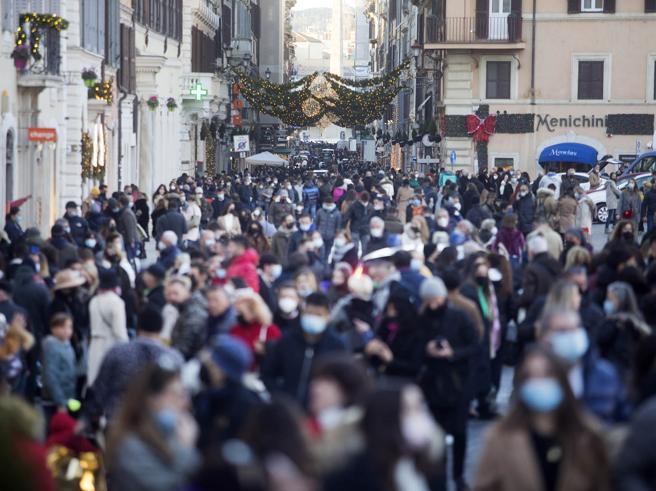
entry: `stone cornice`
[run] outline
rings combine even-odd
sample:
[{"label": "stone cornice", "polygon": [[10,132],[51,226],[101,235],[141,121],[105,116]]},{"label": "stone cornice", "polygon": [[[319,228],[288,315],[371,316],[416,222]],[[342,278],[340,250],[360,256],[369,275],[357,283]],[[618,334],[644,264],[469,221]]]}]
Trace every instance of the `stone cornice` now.
[{"label": "stone cornice", "polygon": [[167,57],[158,55],[137,55],[135,59],[135,68],[137,73],[158,73],[167,61]]}]

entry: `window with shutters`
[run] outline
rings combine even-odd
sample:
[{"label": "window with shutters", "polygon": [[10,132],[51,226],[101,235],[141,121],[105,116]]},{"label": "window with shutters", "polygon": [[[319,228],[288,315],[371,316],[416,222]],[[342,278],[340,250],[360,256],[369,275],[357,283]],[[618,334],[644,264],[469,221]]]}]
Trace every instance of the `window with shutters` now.
[{"label": "window with shutters", "polygon": [[232,11],[230,7],[223,5],[222,8],[222,42],[224,46],[229,46],[232,40]]},{"label": "window with shutters", "polygon": [[486,99],[511,99],[511,61],[488,61],[486,64]]},{"label": "window with shutters", "polygon": [[18,13],[16,9],[16,0],[2,0],[2,30],[4,31],[15,32],[17,27],[18,19]]},{"label": "window with shutters", "polygon": [[136,89],[136,78],[135,59],[136,55],[135,42],[135,30],[126,25],[120,24],[120,58],[119,83],[120,87],[130,93],[134,93]]},{"label": "window with shutters", "polygon": [[604,10],[603,0],[581,0],[581,12],[599,12]]},{"label": "window with shutters", "polygon": [[106,33],[105,40],[106,61],[110,66],[117,67],[120,65],[120,7],[119,0],[107,0],[106,21],[106,25],[105,29]]},{"label": "window with shutters", "polygon": [[105,32],[106,24],[106,15],[107,9],[106,0],[83,0],[82,5],[82,16],[83,21],[82,34],[82,46],[89,51],[100,54],[105,55],[106,43]]},{"label": "window with shutters", "polygon": [[216,44],[214,39],[208,36],[201,30],[194,26],[192,28],[192,72],[211,73],[215,72],[216,68],[216,60],[218,56],[216,48]]},{"label": "window with shutters", "polygon": [[645,13],[656,13],[656,0],[645,0],[645,8],[644,6]]},{"label": "window with shutters", "polygon": [[604,99],[604,61],[588,61],[578,61],[578,100],[599,100]]},{"label": "window with shutters", "polygon": [[180,41],[182,37],[182,0],[133,0],[136,21],[142,24],[152,30],[173,39]]}]

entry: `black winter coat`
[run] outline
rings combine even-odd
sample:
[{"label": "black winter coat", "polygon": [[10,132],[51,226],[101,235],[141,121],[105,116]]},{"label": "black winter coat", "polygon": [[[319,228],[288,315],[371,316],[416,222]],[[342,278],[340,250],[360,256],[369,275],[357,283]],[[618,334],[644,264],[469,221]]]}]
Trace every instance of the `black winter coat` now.
[{"label": "black winter coat", "polygon": [[447,340],[454,352],[454,356],[450,359],[439,359],[431,357],[424,352],[422,371],[419,382],[422,389],[430,406],[442,408],[449,407],[457,407],[462,400],[467,397],[467,386],[470,367],[470,360],[476,353],[478,349],[478,334],[472,321],[465,312],[447,304],[436,311],[426,310],[420,317],[419,323],[422,327],[423,338],[422,343],[424,347],[431,341],[441,338]]},{"label": "black winter coat", "polygon": [[518,217],[518,229],[526,235],[533,230],[533,223],[535,216],[535,201],[532,195],[530,194],[523,197],[518,197],[513,206],[514,209]]},{"label": "black winter coat", "polygon": [[180,240],[187,230],[185,217],[178,211],[171,209],[164,215],[159,218],[156,225],[157,240],[159,240],[164,232],[170,230],[176,233],[176,234]]},{"label": "black winter coat", "polygon": [[315,362],[323,355],[334,352],[346,352],[346,347],[343,341],[334,331],[328,328],[314,345],[307,342],[303,332],[299,329],[288,331],[268,349],[267,354],[261,366],[261,378],[271,393],[282,392],[294,398],[301,403],[305,403],[310,376]]},{"label": "black winter coat", "polygon": [[536,255],[532,261],[528,263],[524,269],[522,281],[523,291],[518,301],[518,307],[528,307],[540,296],[546,295],[556,279],[561,273],[561,264],[547,252]]}]

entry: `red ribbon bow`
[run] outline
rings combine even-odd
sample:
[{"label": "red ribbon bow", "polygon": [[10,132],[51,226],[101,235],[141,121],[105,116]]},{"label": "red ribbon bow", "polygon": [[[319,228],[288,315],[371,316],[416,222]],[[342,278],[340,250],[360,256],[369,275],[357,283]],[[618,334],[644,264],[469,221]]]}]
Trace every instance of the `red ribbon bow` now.
[{"label": "red ribbon bow", "polygon": [[496,116],[490,115],[483,119],[480,118],[476,115],[468,115],[466,120],[467,126],[467,131],[472,137],[475,142],[481,141],[485,142],[489,142],[489,136],[495,132],[496,122]]}]

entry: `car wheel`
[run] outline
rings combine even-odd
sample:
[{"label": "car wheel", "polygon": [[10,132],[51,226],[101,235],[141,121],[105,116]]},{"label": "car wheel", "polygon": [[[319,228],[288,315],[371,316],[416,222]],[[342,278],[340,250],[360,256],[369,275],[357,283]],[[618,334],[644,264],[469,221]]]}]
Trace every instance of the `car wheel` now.
[{"label": "car wheel", "polygon": [[608,211],[607,207],[605,203],[602,203],[597,206],[596,213],[596,220],[600,223],[604,224],[607,222],[608,218]]}]

